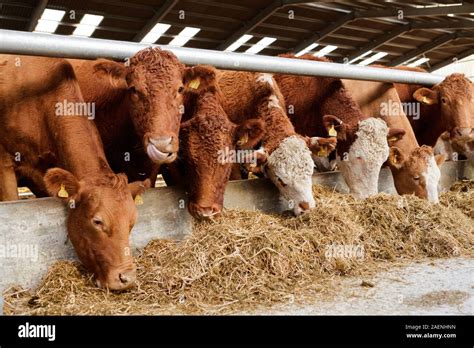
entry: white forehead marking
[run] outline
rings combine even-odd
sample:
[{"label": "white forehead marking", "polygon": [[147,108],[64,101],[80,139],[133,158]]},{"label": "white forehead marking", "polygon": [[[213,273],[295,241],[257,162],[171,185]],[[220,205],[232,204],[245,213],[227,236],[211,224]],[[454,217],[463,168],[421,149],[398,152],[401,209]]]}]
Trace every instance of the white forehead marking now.
[{"label": "white forehead marking", "polygon": [[268,107],[271,108],[281,108],[280,103],[276,95],[274,94],[272,94],[269,98]]},{"label": "white forehead marking", "polygon": [[266,83],[270,85],[272,87],[274,87],[274,84],[273,75],[268,73],[263,73],[259,75],[256,80],[258,82]]},{"label": "white forehead marking", "polygon": [[[357,137],[349,149],[349,155],[347,160],[342,160],[338,156],[338,166],[352,194],[359,198],[365,198],[378,192],[378,178],[382,164],[387,160],[389,153],[389,149],[387,141],[388,128],[386,124],[383,120],[373,118],[369,118],[359,122],[359,128],[356,133]],[[361,157],[360,161],[357,157]]]},{"label": "white forehead marking", "polygon": [[311,156],[311,152],[308,148],[304,140],[295,135],[284,139],[268,158],[267,165],[269,169],[269,177],[278,187],[278,179],[284,182],[285,186],[279,186],[282,202],[292,203],[286,207],[291,207],[297,216],[301,211],[299,204],[303,202],[308,203],[311,209],[316,205],[312,193],[312,177],[314,165]]},{"label": "white forehead marking", "polygon": [[374,118],[369,118],[359,122],[359,128],[356,133],[357,137],[353,144],[350,146],[349,152],[354,154],[354,156],[361,156],[366,158],[367,160],[379,158],[383,158],[384,162],[388,158],[389,150],[387,140],[388,128],[385,122],[382,120]]},{"label": "white forehead marking", "polygon": [[427,193],[427,197],[428,201],[435,203],[439,203],[438,189],[438,185],[441,175],[441,173],[433,155],[431,155],[427,162],[427,167],[426,171],[422,175],[425,180]]},{"label": "white forehead marking", "polygon": [[311,155],[311,151],[308,148],[304,140],[295,135],[284,139],[277,148],[272,152],[268,158],[268,164],[277,176],[287,184],[289,184],[304,180],[312,176],[314,166]]}]

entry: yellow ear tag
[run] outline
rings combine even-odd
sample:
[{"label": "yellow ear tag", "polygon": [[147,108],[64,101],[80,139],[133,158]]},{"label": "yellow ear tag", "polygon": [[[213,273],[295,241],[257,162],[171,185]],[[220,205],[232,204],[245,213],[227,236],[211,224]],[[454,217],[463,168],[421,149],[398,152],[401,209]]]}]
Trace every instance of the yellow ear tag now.
[{"label": "yellow ear tag", "polygon": [[57,197],[64,198],[68,198],[69,196],[68,192],[66,191],[64,183],[63,185],[62,183],[59,191],[57,195],[59,196]]},{"label": "yellow ear tag", "polygon": [[429,104],[429,102],[426,96],[423,96],[422,103],[427,104]]},{"label": "yellow ear tag", "polygon": [[334,125],[332,125],[331,128],[330,128],[328,133],[330,137],[335,137],[337,136],[337,132],[334,127]]},{"label": "yellow ear tag", "polygon": [[326,148],[322,148],[318,151],[317,156],[320,157],[327,157],[328,155],[327,150],[326,152]]},{"label": "yellow ear tag", "polygon": [[201,79],[197,78],[195,79],[191,81],[190,80],[189,86],[191,89],[195,89],[197,90],[199,88],[200,84],[200,80]]},{"label": "yellow ear tag", "polygon": [[142,205],[144,204],[142,196],[139,194],[135,197],[134,201],[136,205]]},{"label": "yellow ear tag", "polygon": [[237,145],[240,146],[241,146],[247,143],[248,141],[248,134],[246,133],[238,140]]},{"label": "yellow ear tag", "polygon": [[248,180],[259,179],[259,177],[253,173],[251,172],[249,172],[248,175]]}]

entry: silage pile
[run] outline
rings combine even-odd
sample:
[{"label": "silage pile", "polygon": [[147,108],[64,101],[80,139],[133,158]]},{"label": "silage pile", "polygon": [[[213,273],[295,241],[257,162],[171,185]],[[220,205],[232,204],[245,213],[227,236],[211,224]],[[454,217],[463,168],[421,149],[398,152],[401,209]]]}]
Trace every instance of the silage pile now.
[{"label": "silage pile", "polygon": [[380,195],[362,201],[316,186],[314,191],[318,206],[310,214],[298,218],[245,211],[228,211],[216,222],[195,223],[193,234],[184,242],[153,241],[136,258],[138,269],[138,287],[122,293],[112,293],[96,288],[91,279],[80,266],[71,262],[59,262],[52,266],[39,288],[31,292],[13,287],[6,292],[4,312],[12,314],[201,314],[230,313],[241,310],[251,310],[255,307],[296,300],[300,302],[315,292],[325,292],[330,280],[340,276],[366,274],[386,265],[430,257],[474,256],[474,230],[472,211],[474,203],[474,191],[470,189],[449,192],[442,195],[441,205],[433,205],[415,197]]}]

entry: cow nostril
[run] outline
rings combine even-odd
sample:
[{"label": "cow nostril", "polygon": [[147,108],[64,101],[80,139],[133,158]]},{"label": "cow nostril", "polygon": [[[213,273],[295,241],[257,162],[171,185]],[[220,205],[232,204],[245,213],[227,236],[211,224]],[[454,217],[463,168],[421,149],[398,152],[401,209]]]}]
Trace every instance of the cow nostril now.
[{"label": "cow nostril", "polygon": [[300,201],[299,206],[303,211],[306,211],[310,209],[309,203],[304,201],[305,202],[301,202]]},{"label": "cow nostril", "polygon": [[127,284],[133,281],[132,277],[126,273],[120,273],[119,276],[120,281],[124,284]]}]

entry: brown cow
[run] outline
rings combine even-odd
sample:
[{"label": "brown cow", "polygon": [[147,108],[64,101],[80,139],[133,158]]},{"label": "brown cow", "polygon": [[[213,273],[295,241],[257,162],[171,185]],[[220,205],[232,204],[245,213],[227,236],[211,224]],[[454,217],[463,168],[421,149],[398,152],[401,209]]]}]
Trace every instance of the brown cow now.
[{"label": "brown cow", "polygon": [[[263,168],[266,176],[270,178],[280,191],[284,208],[292,209],[296,216],[308,211],[316,205],[312,193],[312,177],[314,165],[311,156],[311,152],[308,147],[314,144],[314,140],[297,135],[286,113],[284,99],[276,83],[271,74],[249,72],[221,71],[218,77],[218,85],[224,97],[222,104],[231,121],[240,124],[251,118],[257,118],[263,121],[265,125],[265,134],[262,140],[264,157],[264,164]],[[330,142],[323,145],[330,149],[334,145]]]},{"label": "brown cow", "polygon": [[104,147],[108,159],[114,172],[125,172],[131,179],[150,178],[153,185],[160,164],[170,163],[176,159],[179,145],[178,134],[181,117],[183,100],[182,94],[186,85],[196,77],[191,74],[185,74],[187,70],[174,54],[156,47],[143,49],[134,55],[127,64],[101,59],[94,61],[71,60],[75,70],[85,101],[95,103],[96,112],[95,119]]},{"label": "brown cow", "polygon": [[390,153],[388,163],[392,173],[396,189],[399,194],[412,194],[435,203],[439,202],[438,195],[438,186],[441,175],[439,168],[444,160],[444,156],[434,155],[431,147],[424,145],[420,147],[407,117],[404,112],[396,90],[392,84],[367,81],[343,80],[344,85],[361,108],[363,113],[379,117],[385,121],[390,128],[395,128],[404,130],[404,136],[400,139],[389,139],[390,146]]},{"label": "brown cow", "polygon": [[[113,173],[108,164],[94,123],[78,113],[75,107],[83,105],[83,99],[71,65],[63,59],[2,55],[0,59],[3,64],[0,88],[0,156],[2,163],[0,174],[0,200],[17,199],[17,179],[27,178],[43,191],[62,199],[69,206],[67,224],[68,234],[79,258],[88,269],[95,274],[98,285],[112,289],[125,289],[134,283],[136,269],[129,251],[129,235],[138,215],[132,198],[149,186],[149,182],[136,182],[129,184],[125,175]],[[71,106],[71,110],[61,108],[64,103]]]},{"label": "brown cow", "polygon": [[181,167],[181,179],[172,178],[174,182],[185,182],[189,197],[188,210],[195,218],[211,218],[219,215],[222,211],[225,188],[230,176],[231,168],[238,158],[232,158],[240,155],[240,161],[248,161],[247,154],[251,155],[253,151],[243,152],[241,148],[252,148],[258,144],[264,133],[264,122],[256,119],[247,120],[238,126],[231,122],[221,105],[223,97],[216,83],[216,70],[208,66],[196,66],[188,70],[186,74],[198,79],[200,88],[196,89],[187,86],[184,93],[185,99],[185,112],[180,129],[180,139],[181,143],[178,162],[174,167]]},{"label": "brown cow", "polygon": [[[405,103],[413,103],[417,102],[421,103],[419,119],[416,117],[410,117],[410,121],[417,137],[418,141],[423,144],[434,146],[442,133],[446,131],[450,132],[451,140],[458,144],[465,144],[474,141],[474,84],[463,74],[455,73],[448,76],[440,83],[431,88],[424,87],[420,85],[408,84],[394,84],[401,101]],[[423,68],[396,67],[396,69],[421,72],[426,72]]]},{"label": "brown cow", "polygon": [[[335,78],[298,76],[277,74],[275,78],[285,98],[289,116],[298,133],[308,136],[325,136],[329,130],[333,134],[337,133],[337,164],[352,194],[360,199],[378,193],[378,177],[382,164],[387,160],[389,153],[389,147],[387,141],[387,136],[402,136],[402,130],[396,129],[389,130],[384,121],[364,115],[345,89],[340,79]],[[325,58],[318,58],[308,54],[298,57],[290,54],[286,54],[281,57],[330,62]]]}]

